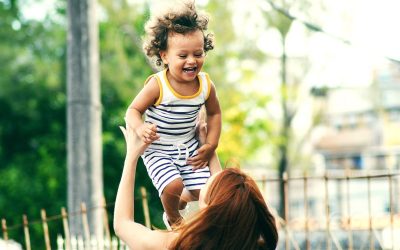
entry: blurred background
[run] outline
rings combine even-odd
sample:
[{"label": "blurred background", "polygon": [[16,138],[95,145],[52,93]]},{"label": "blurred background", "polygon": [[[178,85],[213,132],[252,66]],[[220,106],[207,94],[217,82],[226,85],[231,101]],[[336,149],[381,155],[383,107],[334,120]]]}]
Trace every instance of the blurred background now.
[{"label": "blurred background", "polygon": [[[239,166],[249,172],[255,179],[274,178],[281,181],[269,186],[262,184],[268,203],[285,219],[283,176],[314,175],[326,173],[383,173],[400,171],[400,35],[398,31],[400,2],[395,0],[368,1],[354,0],[303,0],[297,1],[271,0],[196,0],[197,8],[210,14],[209,31],[215,34],[216,47],[207,54],[204,70],[209,73],[216,86],[223,114],[222,137],[217,151],[223,166]],[[48,214],[56,216],[67,203],[67,56],[67,0],[0,0],[0,217],[6,219],[10,228],[9,237],[23,244],[21,226],[23,213],[33,220],[40,219],[40,209],[45,208]],[[124,113],[152,70],[141,49],[144,23],[148,20],[152,7],[157,6],[162,0],[98,0],[96,8],[99,31],[103,171],[104,195],[107,202],[110,221],[125,152],[125,144],[118,126],[124,123]],[[400,188],[396,178],[392,195],[388,197],[387,180],[376,181],[371,195],[374,205],[368,214],[381,215],[399,212]],[[157,194],[143,167],[138,170],[137,186],[144,186],[148,192],[150,211],[153,227],[162,228],[162,208]],[[348,216],[367,214],[365,198],[369,189],[364,182],[352,182],[352,209]],[[294,218],[304,214],[303,196],[295,194],[298,189],[295,184],[290,187],[295,193],[288,198],[290,215]],[[344,211],[339,194],[342,186],[335,182],[329,184],[332,200],[329,213],[340,216]],[[43,249],[42,226],[38,223],[31,226],[32,245]],[[313,214],[319,214],[318,200],[323,196],[322,191],[308,202]],[[49,224],[51,231],[62,232],[62,223]],[[139,220],[144,221],[141,203],[136,206]],[[318,190],[322,184],[315,183],[310,189]],[[392,205],[391,196],[396,202]]]}]

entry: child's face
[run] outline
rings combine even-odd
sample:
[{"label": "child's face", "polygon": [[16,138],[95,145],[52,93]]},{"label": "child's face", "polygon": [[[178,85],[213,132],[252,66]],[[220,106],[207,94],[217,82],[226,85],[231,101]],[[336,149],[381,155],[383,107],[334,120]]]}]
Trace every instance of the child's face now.
[{"label": "child's face", "polygon": [[199,30],[186,34],[172,33],[168,34],[168,46],[166,51],[161,51],[160,54],[164,64],[167,64],[171,75],[176,82],[190,82],[194,80],[201,69],[203,65],[205,59],[204,44],[204,38],[203,33]]}]

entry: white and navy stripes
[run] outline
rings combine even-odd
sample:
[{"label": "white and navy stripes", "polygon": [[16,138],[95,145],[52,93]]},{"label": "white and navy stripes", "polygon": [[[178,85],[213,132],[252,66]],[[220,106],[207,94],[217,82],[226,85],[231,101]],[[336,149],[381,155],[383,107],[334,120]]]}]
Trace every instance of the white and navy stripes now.
[{"label": "white and navy stripes", "polygon": [[199,143],[195,135],[195,129],[198,117],[201,107],[207,99],[210,92],[211,83],[207,74],[202,72],[198,74],[199,84],[199,89],[193,96],[182,96],[173,89],[166,76],[166,69],[152,76],[156,78],[158,84],[160,89],[160,96],[156,103],[147,109],[145,115],[145,122],[156,124],[157,128],[157,132],[160,136],[160,139],[152,143],[144,153],[142,157],[146,166],[148,173],[159,193],[161,195],[165,187],[172,181],[177,178],[182,178],[184,185],[188,190],[199,189],[203,186],[210,175],[208,167],[197,171],[192,171],[192,166],[186,164],[187,158],[196,155]]}]

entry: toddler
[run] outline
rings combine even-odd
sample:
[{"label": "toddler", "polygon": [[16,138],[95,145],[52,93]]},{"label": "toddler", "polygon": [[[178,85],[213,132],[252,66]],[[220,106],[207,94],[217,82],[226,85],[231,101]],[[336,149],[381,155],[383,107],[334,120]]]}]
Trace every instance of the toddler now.
[{"label": "toddler", "polygon": [[[197,12],[193,2],[186,2],[180,6],[174,6],[174,8],[152,16],[145,26],[146,36],[144,47],[147,56],[155,60],[157,66],[161,66],[163,70],[150,76],[145,82],[144,87],[134,99],[127,110],[126,117],[127,122],[144,142],[150,144],[142,156],[148,173],[154,185],[157,189],[165,211],[163,218],[167,228],[180,223],[182,219],[179,210],[185,207],[187,201],[198,200],[200,190],[212,173],[219,169],[208,169],[208,163],[217,148],[221,129],[221,111],[214,84],[207,73],[201,71],[206,56],[206,52],[213,49],[212,35],[205,33],[208,23],[207,16]],[[206,112],[207,132],[204,142],[200,143],[196,133],[196,126],[203,105]],[[142,114],[146,114],[143,122]]]}]

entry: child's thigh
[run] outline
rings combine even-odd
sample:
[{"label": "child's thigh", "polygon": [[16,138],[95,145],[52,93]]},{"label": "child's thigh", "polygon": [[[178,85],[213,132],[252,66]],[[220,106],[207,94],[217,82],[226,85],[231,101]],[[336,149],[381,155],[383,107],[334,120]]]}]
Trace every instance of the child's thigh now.
[{"label": "child's thigh", "polygon": [[193,200],[197,200],[199,199],[200,189],[195,189],[191,190],[188,190],[190,194],[191,195]]},{"label": "child's thigh", "polygon": [[181,171],[180,175],[181,175],[184,184],[186,189],[193,195],[198,195],[199,190],[204,186],[207,180],[210,176],[210,172],[208,168],[204,168],[206,169],[202,169],[195,171]]},{"label": "child's thigh", "polygon": [[163,190],[163,194],[167,193],[168,194],[178,195],[178,197],[180,196],[184,188],[184,184],[183,183],[182,178],[179,177],[181,176],[177,176],[177,177],[173,179],[165,186]]},{"label": "child's thigh", "polygon": [[172,158],[166,155],[159,154],[155,155],[154,154],[150,157],[145,157],[144,161],[149,176],[152,181],[153,185],[155,186],[158,191],[160,196],[165,188],[172,182],[177,179],[181,179],[180,173],[179,171],[173,162]]}]

